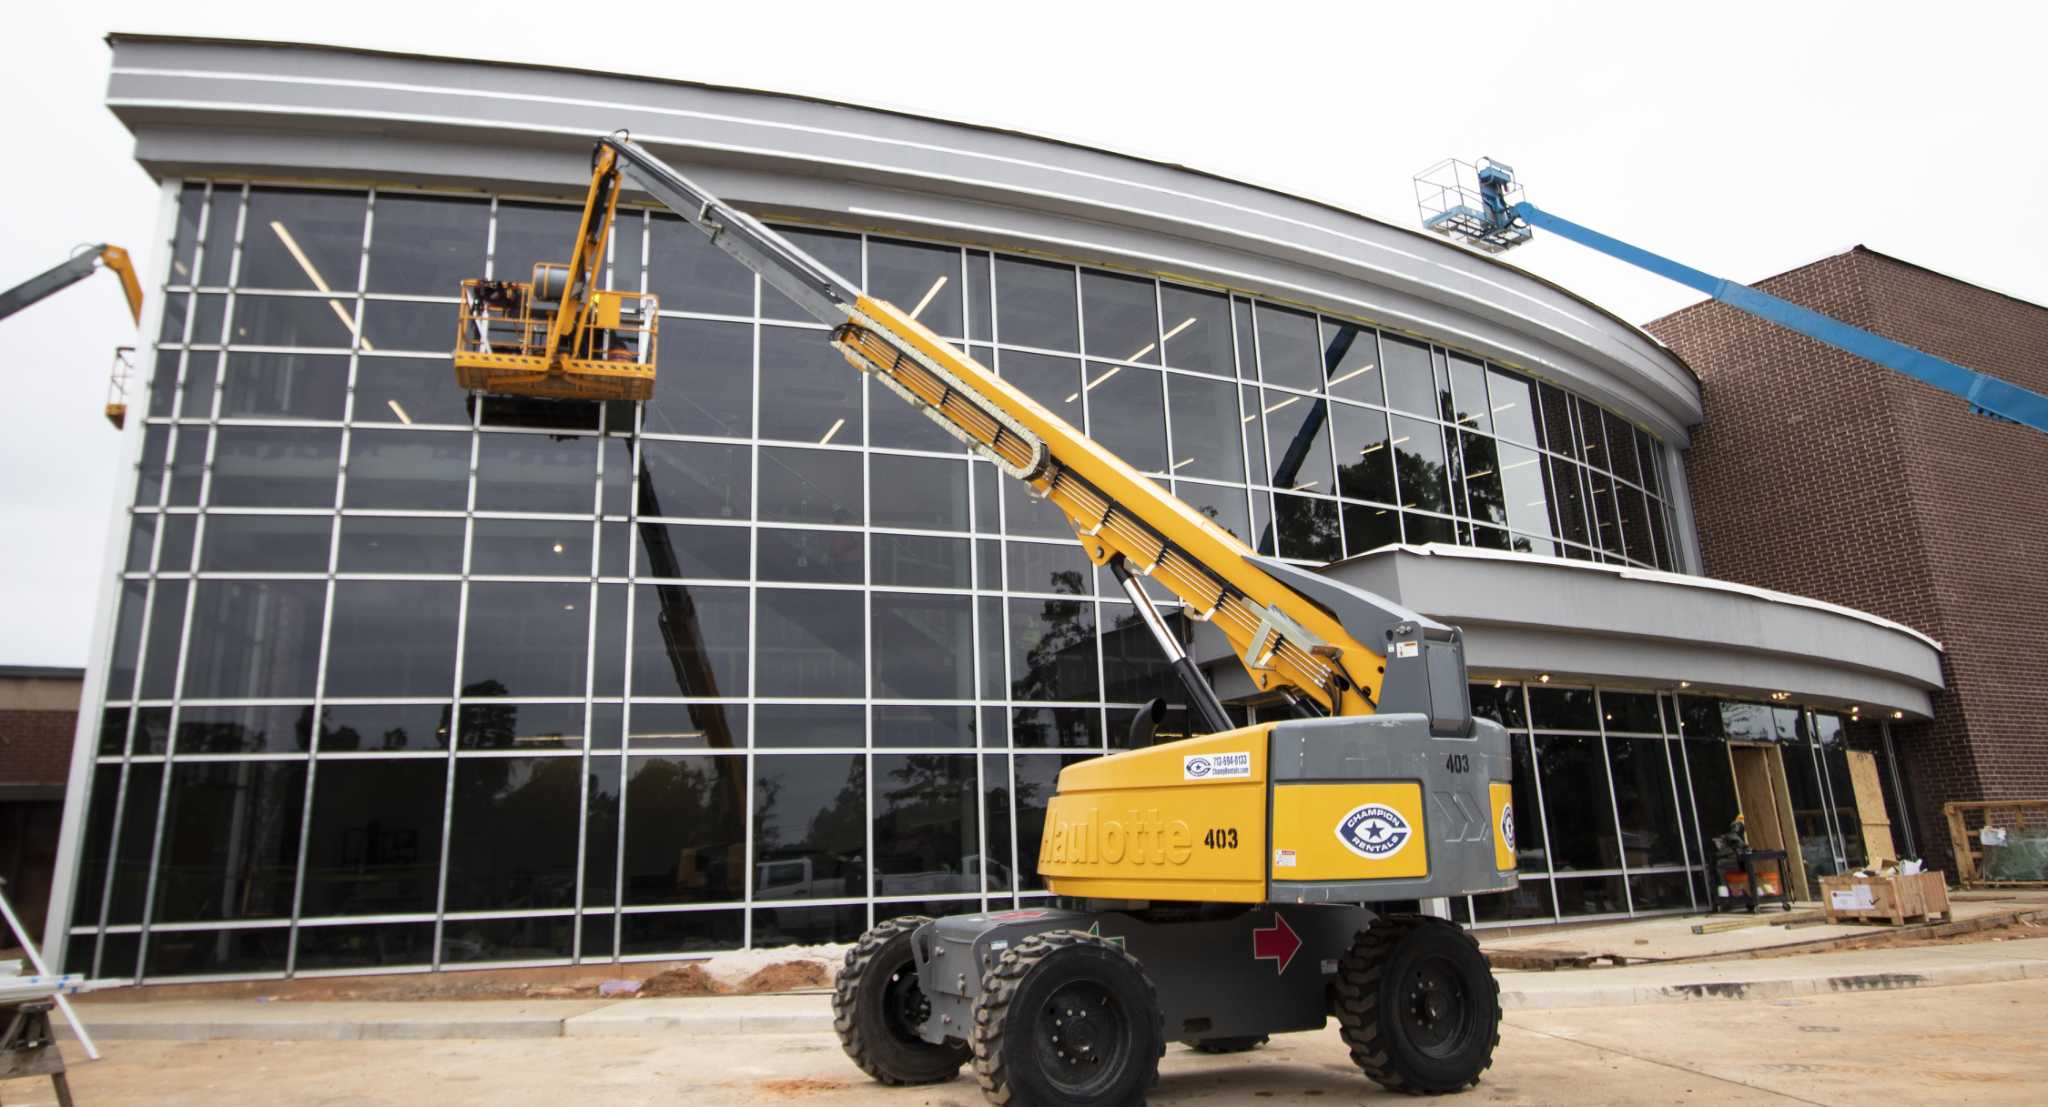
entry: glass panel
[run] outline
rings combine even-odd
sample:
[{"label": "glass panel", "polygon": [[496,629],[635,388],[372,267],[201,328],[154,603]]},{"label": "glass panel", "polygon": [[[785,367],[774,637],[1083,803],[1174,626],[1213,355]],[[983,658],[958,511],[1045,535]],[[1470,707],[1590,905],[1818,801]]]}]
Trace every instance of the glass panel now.
[{"label": "glass panel", "polygon": [[879,705],[873,708],[873,744],[876,748],[933,747],[972,748],[976,742],[976,710],[969,706],[901,706]]},{"label": "glass panel", "polygon": [[1080,279],[1086,351],[1092,357],[1159,364],[1159,348],[1158,309],[1154,284],[1150,280],[1084,269]]},{"label": "glass panel", "polygon": [[1012,592],[1048,592],[1056,594],[1084,595],[1089,592],[1093,571],[1085,553],[1074,543],[1013,542],[1006,543],[1008,588]]},{"label": "glass panel", "polygon": [[189,284],[194,280],[200,223],[206,200],[204,185],[188,184],[180,191],[174,235],[169,283],[176,285]]},{"label": "glass panel", "polygon": [[994,263],[997,324],[1001,343],[1065,351],[1079,350],[1075,271],[1072,267],[1032,261],[998,255]]},{"label": "glass panel", "polygon": [[[209,502],[215,506],[289,507],[332,507],[342,438],[339,430],[226,426],[217,430]],[[180,450],[186,445],[181,435]]]},{"label": "glass panel", "polygon": [[674,524],[640,523],[631,528],[639,545],[637,571],[640,577],[744,580],[748,575],[750,530],[744,527],[696,526]]},{"label": "glass panel", "polygon": [[343,499],[347,507],[460,510],[467,507],[471,441],[468,433],[383,430],[356,430],[350,435],[348,476]]},{"label": "glass panel", "polygon": [[703,756],[630,757],[625,809],[624,902],[629,905],[731,901],[743,898],[746,849],[744,834],[746,763],[740,758]]},{"label": "glass panel", "polygon": [[1311,392],[1318,391],[1323,377],[1323,356],[1318,334],[1316,317],[1307,313],[1280,308],[1261,302],[1256,305],[1260,373],[1263,382]]},{"label": "glass panel", "polygon": [[589,576],[592,560],[592,527],[588,522],[559,520],[479,519],[475,521],[470,572],[481,575]]},{"label": "glass panel", "polygon": [[[744,943],[743,912],[738,910],[636,913],[621,915],[621,955],[668,953],[691,953],[737,949]],[[762,946],[765,931],[756,929],[755,946]],[[757,916],[787,914],[783,912],[757,912]],[[591,932],[586,922],[586,942]]]},{"label": "glass panel", "polygon": [[1244,460],[1235,390],[1228,383],[1211,381],[1170,373],[1166,379],[1175,457],[1169,467],[1174,476],[1240,481],[1244,478]]},{"label": "glass panel", "polygon": [[1587,877],[1556,880],[1560,913],[1565,917],[1602,914],[1620,914],[1628,912],[1628,905],[1623,878],[1619,876]]},{"label": "glass panel", "polygon": [[1268,483],[1277,490],[1312,491],[1327,494],[1334,488],[1328,424],[1329,406],[1327,401],[1267,392],[1264,410],[1270,439]]},{"label": "glass panel", "polygon": [[1523,873],[1544,874],[1550,861],[1541,805],[1538,800],[1536,777],[1530,746],[1531,739],[1525,735],[1513,733],[1510,737],[1512,764],[1512,794],[1514,841],[1518,870]]},{"label": "glass panel", "polygon": [[972,587],[969,540],[913,535],[873,534],[870,539],[873,557],[873,584],[931,588],[967,588]]},{"label": "glass panel", "polygon": [[1693,904],[1688,888],[1688,874],[1681,872],[1666,872],[1632,876],[1628,879],[1628,889],[1636,912],[1658,910],[1690,908]]},{"label": "glass panel", "polygon": [[[742,438],[752,435],[754,376],[753,328],[751,324],[664,318],[658,352],[661,386],[644,406],[643,428],[647,433],[701,435]],[[850,371],[841,358],[841,369]]]},{"label": "glass panel", "polygon": [[[754,275],[677,216],[656,212],[650,220],[647,265],[648,290],[659,296],[662,310],[744,316],[754,313]],[[670,336],[670,321],[663,321],[664,346]]]},{"label": "glass panel", "polygon": [[1344,496],[1386,503],[1397,503],[1394,479],[1394,455],[1388,448],[1387,417],[1379,411],[1335,404],[1338,491]]},{"label": "glass panel", "polygon": [[1275,517],[1279,536],[1279,554],[1283,557],[1328,563],[1343,557],[1338,508],[1336,500],[1277,494],[1274,498]]},{"label": "glass panel", "polygon": [[325,572],[328,561],[332,520],[325,516],[234,515],[215,514],[208,517],[201,569],[212,571],[295,572]]},{"label": "glass panel", "polygon": [[1329,395],[1378,404],[1385,403],[1376,332],[1371,329],[1324,319],[1323,323],[1324,353]]},{"label": "glass panel", "polygon": [[465,527],[463,519],[350,516],[343,517],[337,569],[342,572],[398,573],[459,573],[462,567]]},{"label": "glass panel", "polygon": [[[470,425],[469,395],[451,385],[452,372],[446,359],[433,359],[360,356],[357,362],[353,421],[357,423],[377,423]],[[231,363],[252,356],[281,356],[234,354]]]},{"label": "glass panel", "polygon": [[1462,444],[1468,516],[1477,521],[1498,524],[1505,524],[1508,518],[1499,459],[1496,454],[1496,443],[1491,439],[1467,433],[1458,436]]},{"label": "glass panel", "polygon": [[284,752],[303,752],[311,749],[312,708],[308,705],[187,706],[181,710],[177,727],[177,750],[179,755]]},{"label": "glass panel", "polygon": [[531,279],[534,265],[540,261],[567,265],[581,215],[580,209],[567,206],[504,202],[498,204],[493,245],[492,277],[499,280],[526,281]]},{"label": "glass panel", "polygon": [[1084,758],[1069,756],[1026,755],[1014,757],[1014,786],[1016,794],[1016,859],[1015,870],[1020,877],[1022,890],[1038,890],[1044,887],[1037,865],[1040,844],[1043,836],[1047,802],[1055,791],[1058,772],[1067,765],[1076,763]]},{"label": "glass panel", "polygon": [[976,809],[978,787],[974,755],[926,754],[876,754],[873,759],[875,788],[873,834],[875,883],[874,894],[888,896],[979,892],[980,833]]},{"label": "glass panel", "polygon": [[973,699],[973,654],[972,597],[966,596],[915,595],[878,592],[872,594],[874,626],[873,697],[891,699]]},{"label": "glass panel", "polygon": [[[367,289],[372,292],[455,296],[463,280],[483,276],[491,210],[487,202],[414,196],[385,191],[377,195],[374,209]],[[500,278],[525,279],[527,275],[499,273]]]},{"label": "glass panel", "polygon": [[298,933],[295,964],[299,970],[331,970],[388,966],[428,966],[432,963],[434,924],[430,922],[368,925],[302,926]]},{"label": "glass panel", "polygon": [[958,461],[880,454],[869,455],[871,524],[875,526],[934,530],[967,531],[967,471]]},{"label": "glass panel", "polygon": [[[346,350],[355,346],[355,322],[352,305],[335,299],[238,294],[234,301],[233,322],[227,341],[237,346],[307,347]],[[195,317],[194,341],[215,341],[209,337],[202,338],[196,329],[207,320]],[[201,308],[212,304],[202,296]]]},{"label": "glass panel", "polygon": [[1605,690],[1600,693],[1600,703],[1606,730],[1610,734],[1621,732],[1645,733],[1653,735],[1661,733],[1662,725],[1657,696],[1649,693],[1628,693]]},{"label": "glass panel", "polygon": [[764,403],[760,412],[759,437],[822,444],[859,445],[862,441],[862,378],[830,344],[829,331],[768,326],[760,330],[761,395],[775,398],[772,403]]},{"label": "glass panel", "polygon": [[363,305],[364,348],[388,352],[410,351],[435,352],[444,350],[451,346],[458,331],[458,306],[454,303],[370,300]]},{"label": "glass panel", "polygon": [[[1607,446],[1607,462],[1611,472],[1622,479],[1639,485],[1643,484],[1642,472],[1634,450],[1634,428],[1616,415],[1603,409],[1597,409],[1604,427]],[[1582,404],[1582,414],[1590,414],[1591,409]]]},{"label": "glass panel", "polygon": [[223,417],[256,418],[271,416],[296,419],[341,420],[348,392],[348,364],[345,358],[333,356],[237,352],[227,358],[228,369],[221,396],[220,413]]},{"label": "glass panel", "polygon": [[584,693],[589,618],[587,585],[519,582],[473,582],[470,587],[463,668],[464,696],[570,696]]},{"label": "glass panel", "polygon": [[1220,294],[1162,283],[1160,287],[1161,318],[1165,331],[1161,345],[1166,365],[1230,377],[1235,372],[1228,298]]},{"label": "glass panel", "polygon": [[328,655],[327,695],[339,697],[364,696],[445,696],[452,690],[461,586],[456,582],[427,582],[346,580],[336,582]]},{"label": "glass panel", "polygon": [[863,579],[862,535],[856,530],[804,531],[762,527],[758,533],[757,579],[775,581],[859,584]]},{"label": "glass panel", "polygon": [[1662,739],[1609,738],[1608,753],[1620,822],[1623,858],[1629,868],[1683,864],[1686,859],[1681,847],[1681,828]]},{"label": "glass panel", "polygon": [[1601,738],[1589,736],[1536,735],[1553,867],[1559,873],[1580,869],[1617,869],[1622,859],[1606,772]]},{"label": "glass panel", "polygon": [[[106,909],[106,922],[111,925],[141,923],[165,768],[161,762],[130,765],[127,784],[127,799],[120,813],[120,827],[111,852],[112,877]],[[96,884],[106,874],[104,869],[86,868],[80,878]],[[102,850],[92,856],[105,858],[108,854]]]},{"label": "glass panel", "polygon": [[449,704],[422,704],[392,705],[329,704],[323,707],[319,750],[325,753],[426,751],[447,749],[451,718]]},{"label": "glass panel", "polygon": [[757,756],[755,762],[753,829],[755,900],[861,897],[866,894],[866,786],[863,754],[781,754]]},{"label": "glass panel", "polygon": [[1442,512],[1450,511],[1447,479],[1447,465],[1440,428],[1434,424],[1394,415],[1391,419],[1392,445],[1394,451],[1402,507]]},{"label": "glass panel", "polygon": [[1391,509],[1351,504],[1343,504],[1341,510],[1345,547],[1348,556],[1355,556],[1388,545],[1402,542],[1400,515]]},{"label": "glass panel", "polygon": [[[1184,695],[1156,639],[1131,605],[1122,603],[1106,603],[1101,607],[1105,624],[1102,636],[1103,664],[1103,699],[1109,702],[1144,703],[1156,697],[1178,702]],[[1183,620],[1177,611],[1164,612],[1171,630],[1181,634]],[[1111,736],[1120,741],[1124,733],[1112,727]]]},{"label": "glass panel", "polygon": [[1252,540],[1245,493],[1241,487],[1228,487],[1176,480],[1173,491],[1182,501],[1209,520],[1247,544]]},{"label": "glass panel", "polygon": [[939,336],[964,337],[962,306],[961,253],[958,248],[870,238],[867,245],[868,290],[871,295],[896,305]]},{"label": "glass panel", "polygon": [[808,748],[847,747],[862,748],[867,745],[866,710],[862,705],[802,704],[760,704],[755,709],[755,745],[762,748]]},{"label": "glass panel", "polygon": [[303,762],[205,762],[174,765],[163,833],[153,921],[166,922],[290,917],[307,767]]},{"label": "glass panel", "polygon": [[1622,539],[1626,546],[1627,555],[1631,560],[1650,565],[1656,565],[1657,554],[1650,537],[1650,526],[1643,494],[1637,489],[1616,483],[1613,488],[1620,513],[1619,519]]},{"label": "glass panel", "polygon": [[205,222],[206,226],[200,259],[199,284],[211,287],[228,285],[236,252],[235,246],[241,209],[241,190],[238,186],[222,185],[215,188],[209,199]]},{"label": "glass panel", "polygon": [[1472,898],[1475,921],[1490,922],[1529,919],[1549,919],[1555,916],[1548,879],[1533,879],[1524,875],[1514,891],[1492,895],[1479,895]]},{"label": "glass panel", "polygon": [[590,513],[595,510],[596,442],[594,438],[523,434],[485,434],[481,436],[477,466],[476,509],[536,512]]},{"label": "glass panel", "polygon": [[1593,693],[1591,689],[1539,687],[1532,685],[1528,690],[1534,726],[1540,729],[1598,730],[1599,726]]},{"label": "glass panel", "polygon": [[745,446],[678,442],[642,441],[638,512],[643,516],[691,517],[721,519],[744,519],[750,517],[750,448]]},{"label": "glass panel", "polygon": [[[580,758],[546,757],[524,758],[457,758],[446,879],[446,903],[449,911],[539,909],[572,905],[578,868],[577,845],[582,764]],[[475,924],[450,920],[445,931],[452,936]]]},{"label": "glass panel", "polygon": [[698,585],[635,585],[631,665],[632,690],[635,696],[685,696],[708,697],[743,694],[748,685],[748,606],[746,590]]},{"label": "glass panel", "polygon": [[1486,374],[1491,396],[1490,412],[1494,426],[1494,433],[1501,438],[1530,446],[1540,445],[1536,427],[1536,397],[1534,383],[1525,378],[1488,365]]},{"label": "glass panel", "polygon": [[448,767],[442,760],[393,760],[348,758],[319,760],[315,777],[313,805],[307,843],[306,875],[302,911],[308,917],[432,912],[436,906],[444,804]]},{"label": "glass panel", "polygon": [[1596,470],[1589,469],[1584,471],[1589,487],[1588,503],[1594,524],[1594,544],[1617,558],[1623,555],[1622,537],[1616,514],[1615,491],[1617,487],[1610,477]]},{"label": "glass panel", "polygon": [[764,520],[859,525],[862,515],[862,473],[856,458],[849,464],[849,455],[840,452],[783,447],[763,447],[760,453],[760,517]]},{"label": "glass panel", "polygon": [[636,751],[675,749],[735,749],[748,745],[747,708],[743,705],[704,704],[654,704],[637,702],[632,705],[631,718],[626,737],[627,745]]},{"label": "glass panel", "polygon": [[758,949],[792,944],[851,943],[865,931],[867,910],[863,905],[854,905],[758,909],[753,912],[753,944]]},{"label": "glass panel", "polygon": [[1382,344],[1388,403],[1393,409],[1434,417],[1438,412],[1438,399],[1430,350],[1427,345],[1390,335],[1382,335]]},{"label": "glass panel", "polygon": [[762,663],[756,678],[756,694],[764,696],[862,696],[866,669],[863,598],[859,592],[764,589],[757,591],[756,655]]},{"label": "glass panel", "polygon": [[[569,958],[574,933],[572,916],[561,915],[549,917],[497,919],[448,919],[443,926],[441,957],[444,964],[503,961],[557,960]],[[522,865],[508,879],[523,887],[529,879]],[[568,840],[574,844],[573,832]]]},{"label": "glass panel", "polygon": [[1586,519],[1579,467],[1553,457],[1546,468],[1539,465],[1538,469],[1546,469],[1546,498],[1555,509],[1559,528],[1558,537],[1573,543],[1588,543],[1590,536]]},{"label": "glass panel", "polygon": [[1502,443],[1497,445],[1498,466],[1507,524],[1515,530],[1546,538],[1554,537],[1545,489],[1545,470],[1542,457],[1533,451]]},{"label": "glass panel", "polygon": [[1085,701],[1096,700],[1099,686],[1096,658],[1094,604],[1090,601],[1013,599],[1009,601],[1011,695],[1014,699]]},{"label": "glass panel", "polygon": [[1538,383],[1543,422],[1543,445],[1551,452],[1578,461],[1583,455],[1579,452],[1571,409],[1571,397],[1559,389],[1546,383]]},{"label": "glass panel", "polygon": [[199,582],[186,665],[184,695],[195,698],[241,699],[310,697],[314,690],[326,586],[322,581],[206,580]]},{"label": "glass panel", "polygon": [[1004,350],[999,357],[1000,375],[1066,422],[1078,428],[1084,425],[1083,410],[1080,400],[1084,388],[1080,363],[1072,359],[1017,351]]},{"label": "glass panel", "polygon": [[158,978],[206,974],[252,974],[281,972],[285,966],[290,930],[284,927],[212,931],[157,931],[150,934],[144,972],[148,978]]},{"label": "glass panel", "polygon": [[1461,428],[1491,435],[1494,430],[1491,411],[1486,392],[1486,369],[1480,362],[1451,353],[1448,357],[1448,369],[1454,406],[1446,419]]},{"label": "glass panel", "polygon": [[[966,282],[969,322],[969,337],[978,341],[986,342],[993,339],[991,284],[991,258],[988,252],[969,250],[966,255]],[[992,365],[992,360],[985,358],[984,352],[976,351],[974,356],[985,365]]]},{"label": "glass panel", "polygon": [[1087,406],[1091,436],[1138,471],[1153,473],[1166,471],[1165,413],[1160,374],[1152,370],[1090,362],[1087,367]]}]

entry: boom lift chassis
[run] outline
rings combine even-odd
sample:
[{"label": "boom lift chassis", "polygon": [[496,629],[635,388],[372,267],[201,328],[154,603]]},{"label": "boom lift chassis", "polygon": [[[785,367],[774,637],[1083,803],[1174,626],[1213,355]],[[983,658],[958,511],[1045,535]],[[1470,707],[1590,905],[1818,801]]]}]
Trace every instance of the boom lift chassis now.
[{"label": "boom lift chassis", "polygon": [[[1386,1087],[1417,1094],[1456,1091],[1478,1082],[1498,1041],[1498,990],[1474,941],[1450,921],[1418,914],[1381,914],[1366,905],[1507,889],[1515,884],[1509,745],[1500,725],[1471,716],[1461,632],[1353,587],[1258,555],[893,305],[875,299],[619,134],[601,141],[571,270],[602,252],[622,171],[782,294],[828,326],[847,359],[1067,515],[1087,556],[1116,575],[1178,675],[1204,735],[1069,765],[1048,808],[1038,868],[1056,899],[1044,907],[880,922],[850,950],[834,991],[835,1028],[850,1059],[884,1084],[951,1081],[968,1062],[993,1103],[1141,1104],[1169,1040],[1214,1053],[1256,1048],[1271,1034],[1319,1029],[1333,1013],[1360,1069]],[[1221,633],[1262,693],[1294,706],[1297,717],[1236,728],[1136,578],[1148,577]],[[594,290],[574,284],[550,327],[550,349],[572,349],[614,323],[573,307]],[[505,379],[480,386],[519,395],[577,395],[579,366],[555,359],[534,373],[563,379]]]}]

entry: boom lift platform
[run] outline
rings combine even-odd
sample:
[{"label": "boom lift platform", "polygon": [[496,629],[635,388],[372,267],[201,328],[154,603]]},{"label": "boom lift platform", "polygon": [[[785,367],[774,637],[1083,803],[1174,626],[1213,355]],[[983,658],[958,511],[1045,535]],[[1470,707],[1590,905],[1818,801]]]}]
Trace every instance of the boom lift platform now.
[{"label": "boom lift platform", "polygon": [[[0,294],[0,319],[4,319],[87,277],[103,266],[117,274],[134,321],[140,325],[143,294],[129,254],[121,247],[103,243],[81,247],[66,261]],[[132,370],[132,347],[119,347],[116,352],[109,380],[109,394],[104,410],[105,417],[118,429],[124,427],[127,407],[125,400],[126,385]]]},{"label": "boom lift platform", "polygon": [[1935,356],[1738,282],[1715,276],[1581,225],[1527,202],[1511,167],[1484,157],[1476,165],[1449,158],[1414,177],[1418,207],[1425,228],[1494,255],[1529,242],[1538,227],[1686,286],[1752,315],[1906,375],[1967,400],[1972,411],[2048,433],[2048,396]]},{"label": "boom lift platform", "polygon": [[[1050,907],[881,922],[850,951],[834,992],[835,1027],[849,1057],[876,1080],[894,1085],[947,1082],[968,1062],[993,1103],[1140,1104],[1170,1039],[1215,1052],[1253,1049],[1273,1033],[1319,1029],[1335,1014],[1357,1065],[1381,1085],[1415,1094],[1456,1091],[1478,1082],[1498,1041],[1498,989],[1474,941],[1446,918],[1376,912],[1366,904],[1508,890],[1516,885],[1508,737],[1498,724],[1471,715],[1461,632],[1369,593],[1258,554],[891,303],[868,296],[744,212],[727,205],[621,135],[601,140],[577,255],[604,237],[620,170],[832,331],[832,342],[850,362],[1065,513],[1089,559],[1114,573],[1178,674],[1202,736],[1093,759],[1064,769],[1046,815],[1038,869],[1057,898]],[[1296,717],[1235,728],[1210,685],[1161,618],[1137,578],[1149,577],[1222,634],[1260,692],[1292,706]],[[552,318],[529,292],[527,317],[562,335],[592,324],[566,321],[598,270],[576,262]],[[572,395],[543,373],[471,373],[456,352],[463,384],[523,395]]]}]

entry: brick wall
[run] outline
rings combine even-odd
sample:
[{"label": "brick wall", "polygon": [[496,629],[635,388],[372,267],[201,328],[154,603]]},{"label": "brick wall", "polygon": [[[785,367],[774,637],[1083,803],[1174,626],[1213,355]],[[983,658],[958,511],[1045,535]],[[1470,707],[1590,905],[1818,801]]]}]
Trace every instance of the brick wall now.
[{"label": "brick wall", "polygon": [[[1945,691],[1936,696],[1933,720],[1893,728],[1923,850],[1947,865],[1941,805],[1950,800],[2048,795],[2048,691],[2039,660],[2048,622],[2048,435],[1975,415],[1956,397],[1715,303],[1707,302],[1646,325],[1692,365],[1701,377],[1705,418],[1686,460],[1707,575],[1842,603],[1909,625],[1944,643]],[[2048,310],[1860,248],[1760,282],[1765,290],[1840,319],[2039,391],[2048,391]]]},{"label": "brick wall", "polygon": [[0,709],[0,784],[64,785],[68,778],[77,711]]}]

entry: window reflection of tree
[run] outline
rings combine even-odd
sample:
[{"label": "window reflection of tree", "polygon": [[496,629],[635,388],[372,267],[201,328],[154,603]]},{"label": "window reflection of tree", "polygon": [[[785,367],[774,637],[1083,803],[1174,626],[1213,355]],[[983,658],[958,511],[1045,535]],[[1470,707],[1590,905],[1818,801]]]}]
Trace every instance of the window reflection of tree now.
[{"label": "window reflection of tree", "polygon": [[454,800],[454,832],[465,848],[451,851],[449,880],[464,885],[463,895],[450,888],[449,909],[460,910],[561,907],[572,904],[577,867],[575,823],[583,774],[580,757],[512,758],[483,757],[459,759]]},{"label": "window reflection of tree", "polygon": [[[893,783],[882,790],[877,810],[885,824],[877,826],[877,893],[885,895],[932,891],[967,891],[976,888],[962,873],[967,854],[976,851],[970,840],[974,790],[971,761],[954,754],[911,754],[893,758],[897,762],[886,774]],[[892,876],[899,887],[890,888]]]},{"label": "window reflection of tree", "polygon": [[[1040,617],[1045,629],[1025,653],[1023,672],[1012,677],[1012,694],[1016,699],[1047,700],[1084,698],[1089,689],[1077,686],[1072,671],[1078,669],[1091,674],[1094,667],[1093,647],[1094,627],[1092,602],[1048,598],[1043,602]],[[1090,591],[1084,574],[1078,570],[1061,570],[1051,575],[1053,587],[1085,595]]]},{"label": "window reflection of tree", "polygon": [[[636,814],[628,832],[625,869],[626,903],[635,904],[741,899],[745,848],[741,811],[734,804],[745,774],[743,762],[735,758],[655,757],[636,760],[627,789],[626,804]],[[593,815],[598,797],[593,792]]]}]

